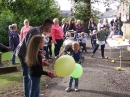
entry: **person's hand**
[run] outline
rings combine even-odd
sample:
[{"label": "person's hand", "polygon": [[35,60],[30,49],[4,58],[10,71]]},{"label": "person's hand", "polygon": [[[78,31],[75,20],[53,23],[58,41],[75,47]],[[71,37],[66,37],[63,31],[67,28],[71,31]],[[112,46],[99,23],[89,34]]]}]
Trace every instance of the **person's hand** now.
[{"label": "person's hand", "polygon": [[52,72],[49,77],[52,78],[56,78],[58,76],[55,76]]},{"label": "person's hand", "polygon": [[41,54],[46,55],[46,51],[42,51]]},{"label": "person's hand", "polygon": [[8,48],[9,51],[11,48],[10,46],[6,48]]},{"label": "person's hand", "polygon": [[52,42],[55,44],[57,44],[57,42],[55,41]]},{"label": "person's hand", "polygon": [[44,62],[44,66],[46,66],[50,67],[50,64],[46,62]]}]

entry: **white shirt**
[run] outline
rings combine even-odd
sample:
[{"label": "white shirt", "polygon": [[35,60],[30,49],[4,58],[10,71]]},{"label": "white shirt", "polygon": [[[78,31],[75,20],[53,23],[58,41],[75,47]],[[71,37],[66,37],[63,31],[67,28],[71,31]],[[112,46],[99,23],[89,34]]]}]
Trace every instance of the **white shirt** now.
[{"label": "white shirt", "polygon": [[98,23],[97,28],[98,32],[99,30],[100,32],[101,26],[103,26],[103,23]]}]

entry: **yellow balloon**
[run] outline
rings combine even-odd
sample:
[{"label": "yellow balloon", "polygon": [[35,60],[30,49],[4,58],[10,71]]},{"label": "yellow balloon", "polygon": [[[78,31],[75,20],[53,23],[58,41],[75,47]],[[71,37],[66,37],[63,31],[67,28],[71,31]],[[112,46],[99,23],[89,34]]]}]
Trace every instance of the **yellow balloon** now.
[{"label": "yellow balloon", "polygon": [[75,66],[75,61],[73,57],[68,55],[64,55],[60,57],[56,60],[56,61],[54,65],[54,70],[57,76],[61,77],[65,77],[70,75],[74,70]]}]

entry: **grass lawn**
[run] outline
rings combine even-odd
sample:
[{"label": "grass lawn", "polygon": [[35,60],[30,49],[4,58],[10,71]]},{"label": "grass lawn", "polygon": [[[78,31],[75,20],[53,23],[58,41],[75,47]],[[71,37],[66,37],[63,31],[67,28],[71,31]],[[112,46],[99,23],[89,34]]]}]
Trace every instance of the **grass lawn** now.
[{"label": "grass lawn", "polygon": [[[12,73],[0,75],[0,97],[2,96],[2,94],[8,93],[12,94],[10,93],[19,93],[23,92],[22,81],[22,72],[14,72]],[[7,61],[11,59],[12,53],[13,52],[5,52],[7,53],[3,53],[2,56],[2,61]],[[42,86],[45,81],[45,79],[43,75],[41,78],[41,83],[40,83]],[[54,44],[52,44],[52,54],[54,57]],[[19,62],[19,60],[17,56],[16,58],[16,62]],[[10,61],[8,65],[11,66],[12,66],[11,62]],[[16,66],[20,67],[22,66],[18,65]],[[62,47],[61,50],[63,47],[62,45]]]},{"label": "grass lawn", "polygon": [[[12,73],[0,75],[0,97],[4,94],[8,92],[9,93],[11,94],[14,93],[12,94],[17,93],[21,93],[21,90],[23,93],[22,80],[23,80],[22,77],[22,72],[14,72]],[[7,61],[11,59],[12,52],[5,52],[7,53],[3,53],[2,56],[2,61]],[[44,81],[44,77],[41,77],[41,86],[43,84],[45,80]],[[16,58],[16,62],[19,62],[19,60],[17,56]],[[9,62],[8,66],[12,66],[11,62]],[[19,63],[18,65],[15,66],[20,67],[21,67]]]}]

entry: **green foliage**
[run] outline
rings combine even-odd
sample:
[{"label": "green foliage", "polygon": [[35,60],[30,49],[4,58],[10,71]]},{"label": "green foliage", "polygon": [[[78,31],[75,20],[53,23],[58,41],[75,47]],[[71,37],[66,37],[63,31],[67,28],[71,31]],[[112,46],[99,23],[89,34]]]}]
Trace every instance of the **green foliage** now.
[{"label": "green foliage", "polygon": [[4,12],[3,10],[1,14],[0,15],[0,42],[6,45],[8,45],[8,25],[12,23],[13,21],[13,17],[14,17],[13,13],[10,12],[12,11],[6,10]]},{"label": "green foliage", "polygon": [[[73,11],[73,16],[78,19],[82,20],[85,26],[86,29],[88,25],[88,23],[90,18],[95,18],[93,19],[97,21],[98,17],[97,18],[97,14],[99,14],[99,11],[94,9],[93,9],[91,5],[97,3],[97,4],[100,3],[104,4],[104,6],[108,6],[109,8],[109,5],[117,1],[120,1],[118,0],[106,0],[108,1],[104,0],[73,0],[76,1],[71,4],[73,4],[72,13]],[[87,28],[86,31],[87,32],[88,32]]]},{"label": "green foliage", "polygon": [[32,26],[40,26],[45,18],[52,18],[52,19],[57,17],[58,18],[62,18],[60,14],[60,11],[56,2],[54,1],[56,0],[0,0],[0,27],[1,25],[0,30],[0,42],[1,42],[7,45],[8,43],[8,25],[12,24],[13,23],[17,23],[18,27],[18,33],[23,25],[23,22],[25,18],[29,19],[31,27]]}]

